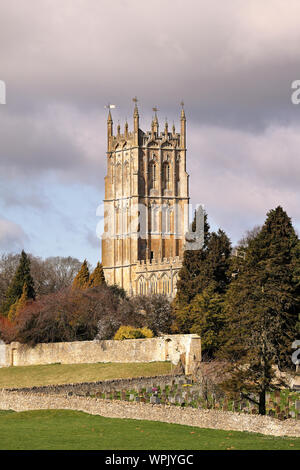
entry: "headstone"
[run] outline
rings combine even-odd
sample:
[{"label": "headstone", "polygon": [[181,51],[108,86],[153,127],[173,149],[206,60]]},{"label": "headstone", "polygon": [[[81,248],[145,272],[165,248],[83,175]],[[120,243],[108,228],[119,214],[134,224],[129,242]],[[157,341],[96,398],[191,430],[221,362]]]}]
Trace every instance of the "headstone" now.
[{"label": "headstone", "polygon": [[176,395],[175,400],[177,401],[175,402],[181,405],[184,403],[184,400],[182,396],[180,395]]},{"label": "headstone", "polygon": [[152,395],[150,398],[150,403],[153,404],[160,404],[160,400],[159,397]]}]

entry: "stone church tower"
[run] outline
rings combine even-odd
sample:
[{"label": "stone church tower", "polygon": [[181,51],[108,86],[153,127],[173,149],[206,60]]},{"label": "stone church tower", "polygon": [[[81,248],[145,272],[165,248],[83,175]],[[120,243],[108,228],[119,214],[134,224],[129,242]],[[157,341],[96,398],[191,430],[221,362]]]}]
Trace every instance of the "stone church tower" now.
[{"label": "stone church tower", "polygon": [[175,296],[178,273],[181,268],[184,248],[185,233],[188,228],[188,210],[189,196],[188,175],[186,171],[186,118],[182,103],[180,122],[180,133],[176,133],[174,124],[170,132],[166,121],[163,131],[159,133],[159,124],[155,108],[150,132],[143,132],[139,127],[139,115],[136,98],[133,117],[133,132],[129,131],[127,121],[122,134],[118,124],[115,136],[113,132],[113,123],[110,109],[107,122],[107,174],[105,178],[104,219],[104,232],[102,238],[102,262],[106,279],[109,284],[117,284],[122,287],[131,295],[155,293],[161,293],[171,297]]}]

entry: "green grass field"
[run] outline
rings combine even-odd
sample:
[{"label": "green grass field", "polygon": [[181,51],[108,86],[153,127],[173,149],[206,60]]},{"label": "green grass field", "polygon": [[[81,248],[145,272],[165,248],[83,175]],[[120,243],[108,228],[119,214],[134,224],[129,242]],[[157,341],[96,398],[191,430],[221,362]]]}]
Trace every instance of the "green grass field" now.
[{"label": "green grass field", "polygon": [[35,450],[39,449],[54,450],[58,449],[65,450],[101,450],[225,450],[248,450],[256,449],[275,450],[288,449],[300,450],[300,438],[281,438],[243,432],[215,430],[149,421],[105,418],[97,415],[90,415],[79,411],[59,410],[42,410],[38,411],[15,412],[5,411],[0,412],[0,450]]},{"label": "green grass field", "polygon": [[111,379],[144,376],[151,376],[167,374],[171,372],[172,366],[170,362],[155,362],[151,363],[107,363],[85,364],[58,364],[18,367],[0,368],[0,388],[17,387],[15,388],[59,384],[86,382],[91,382]]}]

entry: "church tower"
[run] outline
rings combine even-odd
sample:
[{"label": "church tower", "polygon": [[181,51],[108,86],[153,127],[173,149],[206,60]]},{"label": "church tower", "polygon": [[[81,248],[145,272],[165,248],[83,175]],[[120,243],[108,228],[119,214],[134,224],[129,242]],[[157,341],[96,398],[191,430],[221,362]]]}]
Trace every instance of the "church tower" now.
[{"label": "church tower", "polygon": [[188,175],[186,171],[186,118],[182,103],[180,122],[180,133],[176,133],[174,123],[170,132],[167,120],[160,133],[156,107],[154,113],[150,131],[144,133],[139,127],[139,113],[136,99],[134,99],[133,130],[129,132],[127,120],[122,134],[119,124],[115,136],[113,132],[113,122],[110,109],[107,122],[107,174],[105,178],[104,219],[104,231],[102,239],[102,262],[106,279],[109,284],[117,284],[125,289],[130,295],[162,293],[171,297],[175,296],[178,273],[181,268],[184,248],[185,233],[188,227],[188,208],[189,198]]}]

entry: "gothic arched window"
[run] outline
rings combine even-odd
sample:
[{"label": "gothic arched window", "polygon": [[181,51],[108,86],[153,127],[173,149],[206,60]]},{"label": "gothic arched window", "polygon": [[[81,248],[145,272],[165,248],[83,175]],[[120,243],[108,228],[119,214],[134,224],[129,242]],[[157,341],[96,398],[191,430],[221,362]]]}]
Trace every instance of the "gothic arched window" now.
[{"label": "gothic arched window", "polygon": [[116,169],[116,177],[115,184],[117,198],[118,197],[122,195],[122,167],[120,163],[118,163]]},{"label": "gothic arched window", "polygon": [[158,216],[159,218],[159,206],[155,204],[154,203],[151,207],[151,232],[155,233],[159,231]]},{"label": "gothic arched window", "polygon": [[157,292],[157,280],[155,275],[153,275],[152,277],[151,275],[150,284],[150,290],[151,294],[156,294]]},{"label": "gothic arched window", "polygon": [[129,163],[127,162],[125,162],[124,167],[124,192],[125,194],[129,194],[130,180],[129,167]]},{"label": "gothic arched window", "polygon": [[147,291],[146,293],[146,281],[144,277],[142,276],[141,276],[138,281],[138,294],[142,295],[146,295]]},{"label": "gothic arched window", "polygon": [[171,178],[170,177],[170,164],[168,163],[164,163],[163,168],[163,185],[164,189],[169,189],[170,187]]},{"label": "gothic arched window", "polygon": [[149,176],[150,182],[149,180],[150,185],[150,189],[156,188],[157,182],[157,172],[156,163],[153,161],[151,161],[149,165]]},{"label": "gothic arched window", "polygon": [[163,275],[162,280],[162,293],[165,295],[169,295],[170,291],[170,280],[168,276],[167,275]]},{"label": "gothic arched window", "polygon": [[171,231],[171,215],[173,211],[173,207],[168,204],[163,204],[162,209],[162,232],[164,236],[169,235]]}]

